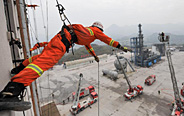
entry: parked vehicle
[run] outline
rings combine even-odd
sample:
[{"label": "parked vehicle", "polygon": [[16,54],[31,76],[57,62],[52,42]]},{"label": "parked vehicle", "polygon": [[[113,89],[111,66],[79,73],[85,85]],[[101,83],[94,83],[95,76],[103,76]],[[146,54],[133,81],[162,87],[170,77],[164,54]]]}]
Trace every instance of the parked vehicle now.
[{"label": "parked vehicle", "polygon": [[77,108],[71,108],[70,111],[73,115],[75,115],[82,111],[93,104],[97,102],[98,98],[98,96],[96,92],[92,92],[92,94],[91,92],[88,99],[83,101],[79,103],[78,102]]},{"label": "parked vehicle", "polygon": [[[89,95],[89,93],[91,93],[95,91],[94,86],[88,86],[90,87],[83,88],[80,90],[80,94],[79,99],[83,98],[84,97]],[[75,92],[72,93],[73,99],[75,96]]]},{"label": "parked vehicle", "polygon": [[152,85],[156,80],[156,76],[155,75],[152,75],[148,76],[145,80],[145,84],[148,85]]},{"label": "parked vehicle", "polygon": [[124,94],[125,98],[129,100],[143,93],[143,87],[140,85],[138,85],[131,90],[128,89],[126,93]]}]

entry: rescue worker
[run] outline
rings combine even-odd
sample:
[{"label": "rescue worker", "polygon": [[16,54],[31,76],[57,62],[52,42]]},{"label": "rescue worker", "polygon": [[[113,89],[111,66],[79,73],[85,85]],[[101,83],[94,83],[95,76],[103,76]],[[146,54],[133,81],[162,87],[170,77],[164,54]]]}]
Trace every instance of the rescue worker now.
[{"label": "rescue worker", "polygon": [[166,41],[165,40],[164,41],[165,35],[162,31],[161,36],[162,42]]},{"label": "rescue worker", "polygon": [[[79,45],[84,45],[89,53],[93,56],[98,63],[99,59],[96,55],[91,45],[89,44],[91,43],[96,39],[98,39],[103,42],[110,46],[121,49],[125,52],[130,51],[130,50],[125,47],[121,46],[120,43],[114,40],[103,33],[103,25],[99,22],[95,22],[91,25],[93,26],[85,27],[80,24],[74,24],[66,26],[66,24],[62,29],[62,31],[55,35],[44,49],[41,54],[32,57],[26,60],[17,67],[11,70],[12,73],[17,73],[16,75],[11,78],[11,80],[6,86],[0,93],[1,102],[4,99],[13,98],[17,98],[24,90],[26,86],[28,86],[39,77],[43,74],[43,72],[54,66],[62,57],[72,46],[73,42]],[[74,34],[70,32],[71,28],[73,30]]]}]

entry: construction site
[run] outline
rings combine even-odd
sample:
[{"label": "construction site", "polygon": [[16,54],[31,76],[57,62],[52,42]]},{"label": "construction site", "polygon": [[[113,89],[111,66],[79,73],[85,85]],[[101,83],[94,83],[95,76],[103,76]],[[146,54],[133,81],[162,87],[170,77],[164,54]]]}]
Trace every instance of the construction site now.
[{"label": "construction site", "polygon": [[[35,8],[39,6],[35,4],[28,4],[23,0],[5,0],[0,2],[0,26],[1,40],[0,45],[3,47],[0,50],[1,55],[0,60],[1,67],[0,74],[0,90],[4,90],[0,92],[0,116],[85,116],[184,116],[184,71],[183,59],[184,54],[183,50],[184,46],[172,44],[173,38],[166,32],[158,32],[156,37],[157,43],[150,43],[151,45],[146,44],[144,34],[144,25],[139,23],[134,27],[137,31],[128,40],[128,44],[125,46],[121,43],[114,45],[116,41],[110,38],[106,44],[106,46],[110,46],[110,52],[97,55],[93,52],[93,48],[84,44],[89,54],[87,54],[81,50],[80,52],[76,52],[79,48],[74,49],[74,44],[77,44],[79,37],[76,36],[73,29],[65,24],[66,22],[71,26],[69,19],[65,16],[65,7],[57,0],[56,0],[56,4],[63,26],[60,32],[59,32],[63,48],[59,48],[63,53],[61,57],[57,54],[61,51],[52,51],[49,55],[53,53],[55,57],[52,62],[57,61],[52,67],[50,66],[48,70],[45,70],[49,62],[48,58],[43,69],[34,63],[36,59],[33,59],[41,52],[41,56],[47,50],[59,47],[49,43],[48,35],[48,25],[44,25],[45,32],[47,32],[46,39],[48,40],[42,43],[38,38],[36,26],[34,31],[34,33],[30,31],[34,29],[30,24],[28,8],[33,9],[34,25],[36,25],[35,16]],[[12,85],[8,90],[6,85],[10,80],[25,70],[26,78],[33,75],[29,75],[29,70],[33,70],[36,76],[34,77],[35,81],[31,82],[31,84],[27,86],[23,85],[24,89],[22,93],[16,96],[14,94],[15,89],[12,93],[7,93],[12,89]],[[89,37],[94,36],[93,28],[98,29],[98,33],[103,33],[103,27],[100,22],[100,28],[97,26],[85,27],[90,35]],[[15,75],[12,74],[12,70],[17,67],[20,67],[26,59],[29,63]],[[66,41],[66,32],[65,27],[71,36],[70,39]],[[67,56],[72,56],[78,55],[80,57],[70,60]],[[105,51],[103,46],[99,45],[99,49],[96,51]],[[10,99],[15,97],[18,98],[18,102]],[[73,40],[73,36],[77,37],[77,41]],[[48,7],[48,1],[46,0],[47,9]],[[30,34],[35,34],[35,39],[32,35]],[[27,79],[22,78],[23,82]],[[64,55],[65,51],[68,54]],[[101,38],[100,40],[105,43]],[[14,84],[13,80],[10,81]],[[56,58],[57,56],[61,59]]]}]

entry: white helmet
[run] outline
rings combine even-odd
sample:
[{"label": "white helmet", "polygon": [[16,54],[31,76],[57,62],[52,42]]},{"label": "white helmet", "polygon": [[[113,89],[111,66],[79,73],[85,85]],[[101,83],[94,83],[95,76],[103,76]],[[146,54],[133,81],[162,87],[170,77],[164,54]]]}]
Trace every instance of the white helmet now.
[{"label": "white helmet", "polygon": [[103,26],[101,22],[97,21],[93,23],[92,26],[97,27],[102,31],[103,31]]}]

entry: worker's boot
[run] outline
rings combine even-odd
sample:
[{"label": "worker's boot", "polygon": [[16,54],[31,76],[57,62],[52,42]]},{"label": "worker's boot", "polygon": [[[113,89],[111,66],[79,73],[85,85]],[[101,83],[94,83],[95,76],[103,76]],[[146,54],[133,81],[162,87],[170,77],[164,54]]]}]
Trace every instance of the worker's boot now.
[{"label": "worker's boot", "polygon": [[3,110],[7,110],[22,111],[27,110],[31,108],[31,103],[29,102],[23,101],[25,86],[21,83],[13,82],[9,82],[6,86],[0,93],[0,111]]},{"label": "worker's boot", "polygon": [[16,67],[11,70],[11,74],[12,76],[19,73],[21,71],[26,67],[21,63],[20,65]]},{"label": "worker's boot", "polygon": [[12,102],[18,102],[22,100],[20,98],[22,97],[25,87],[22,83],[13,82],[9,82],[5,87],[0,93],[0,102],[7,102],[5,101]]}]

